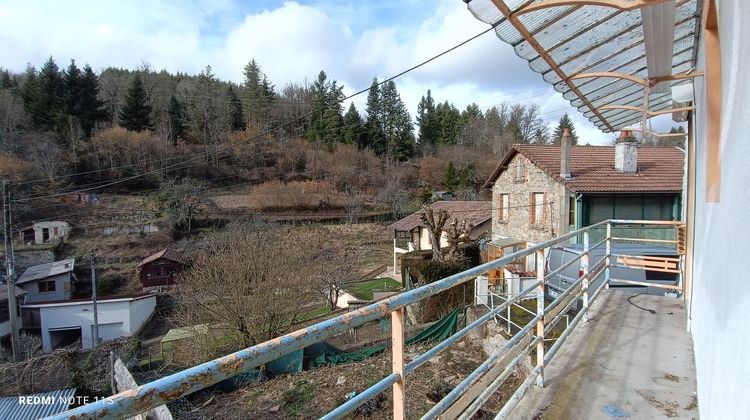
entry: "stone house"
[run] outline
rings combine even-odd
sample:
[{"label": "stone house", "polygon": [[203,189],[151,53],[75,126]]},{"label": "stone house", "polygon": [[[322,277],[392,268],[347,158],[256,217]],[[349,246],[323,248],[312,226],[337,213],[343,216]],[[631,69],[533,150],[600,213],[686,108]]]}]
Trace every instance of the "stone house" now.
[{"label": "stone house", "polygon": [[[393,254],[394,274],[400,273],[400,256],[406,253],[417,250],[431,250],[431,242],[427,228],[421,222],[421,210],[420,210],[388,226],[389,230],[393,231]],[[470,237],[475,240],[481,237],[489,236],[491,228],[492,212],[492,203],[488,201],[438,201],[431,205],[436,213],[441,210],[446,210],[452,219],[457,219],[459,223],[464,220],[471,226]],[[441,236],[441,248],[448,246],[446,231]]]},{"label": "stone house", "polygon": [[681,220],[681,214],[684,165],[684,154],[680,149],[672,147],[638,147],[634,142],[620,141],[614,146],[556,146],[515,144],[483,186],[492,189],[492,241],[512,239],[536,244],[574,230],[611,218],[638,220]]}]

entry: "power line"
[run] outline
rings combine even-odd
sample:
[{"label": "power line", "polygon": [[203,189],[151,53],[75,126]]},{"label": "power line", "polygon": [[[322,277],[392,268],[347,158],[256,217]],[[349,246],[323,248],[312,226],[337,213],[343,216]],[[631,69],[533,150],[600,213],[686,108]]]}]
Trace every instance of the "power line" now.
[{"label": "power line", "polygon": [[[283,128],[329,108],[371,90],[372,85],[343,98],[337,100],[333,103],[311,111],[299,117],[270,129],[266,130],[262,133],[240,142],[222,147],[215,151],[211,152],[206,152],[183,161],[154,170],[127,177],[93,188],[78,189],[77,192],[84,192],[109,186],[115,185],[135,179],[154,173],[177,167],[182,164],[213,155],[272,133],[274,131]],[[442,52],[429,58],[378,83],[375,85],[378,87],[421,67],[461,47],[487,33],[494,30],[494,25]],[[56,193],[25,198],[27,200],[56,197],[64,194]]]}]

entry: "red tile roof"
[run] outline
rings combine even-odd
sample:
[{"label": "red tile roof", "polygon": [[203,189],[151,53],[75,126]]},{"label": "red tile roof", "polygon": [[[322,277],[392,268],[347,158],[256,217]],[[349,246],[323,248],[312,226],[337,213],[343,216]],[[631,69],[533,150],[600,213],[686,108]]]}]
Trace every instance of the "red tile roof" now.
[{"label": "red tile roof", "polygon": [[169,249],[165,249],[163,250],[143,259],[138,265],[139,267],[146,264],[154,261],[158,259],[162,258],[176,262],[187,266],[187,260],[185,256],[180,252]]},{"label": "red tile roof", "polygon": [[[445,210],[449,213],[451,220],[455,218],[460,221],[466,220],[467,224],[477,226],[492,218],[492,206],[490,201],[439,201],[432,204],[433,210]],[[408,231],[420,226],[423,226],[420,219],[422,211],[420,210],[388,226],[389,230]]]},{"label": "red tile roof", "polygon": [[621,173],[614,168],[615,146],[571,146],[571,171],[572,179],[564,180],[560,177],[560,146],[516,144],[506,156],[483,187],[490,189],[501,173],[507,169],[510,162],[516,154],[520,153],[558,182],[563,182],[568,189],[577,192],[681,192],[683,183],[684,153],[679,149],[672,147],[638,147],[637,173]]}]

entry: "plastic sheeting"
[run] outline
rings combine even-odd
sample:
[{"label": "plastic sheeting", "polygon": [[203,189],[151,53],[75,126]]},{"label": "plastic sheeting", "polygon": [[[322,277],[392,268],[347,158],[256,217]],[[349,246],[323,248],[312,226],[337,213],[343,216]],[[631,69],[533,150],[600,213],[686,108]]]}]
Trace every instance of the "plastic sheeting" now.
[{"label": "plastic sheeting", "polygon": [[[495,26],[496,35],[503,41],[512,45],[517,55],[528,61],[531,69],[539,74],[600,129],[606,132],[616,131],[640,121],[643,114],[632,110],[600,110],[600,106],[608,104],[642,106],[644,97],[643,87],[624,80],[612,78],[590,78],[567,81],[569,77],[583,73],[598,72],[617,72],[648,78],[641,10],[623,11],[609,7],[585,5],[553,7],[519,15],[518,20],[558,67],[556,72],[491,0],[468,0],[468,9],[477,19]],[[694,67],[697,53],[695,44],[699,23],[698,0],[678,0],[676,3],[672,74],[685,73]],[[649,95],[650,111],[667,110],[672,107],[671,93]],[[513,13],[537,0],[501,0]],[[669,83],[676,85],[691,82],[682,80]],[[571,84],[581,92],[580,98],[571,88]]]},{"label": "plastic sheeting", "polygon": [[[315,368],[324,365],[334,365],[351,362],[361,361],[385,351],[386,344],[382,344],[350,352],[343,352],[330,345],[315,358],[314,364]],[[431,326],[423,330],[416,335],[406,340],[406,345],[433,341],[442,341],[454,334],[457,328],[458,314],[458,310],[454,309],[452,312]]]}]

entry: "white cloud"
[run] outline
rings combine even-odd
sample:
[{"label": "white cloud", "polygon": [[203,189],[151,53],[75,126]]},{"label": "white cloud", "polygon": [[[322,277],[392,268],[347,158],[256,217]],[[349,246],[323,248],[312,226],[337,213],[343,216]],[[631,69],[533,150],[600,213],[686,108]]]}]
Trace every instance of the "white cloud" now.
[{"label": "white cloud", "polygon": [[[0,65],[20,72],[28,61],[38,66],[51,54],[64,66],[70,57],[99,69],[108,66],[133,68],[146,61],[156,69],[196,73],[209,63],[220,78],[241,82],[243,66],[252,58],[256,59],[278,88],[289,82],[313,81],[321,69],[345,85],[347,94],[368,87],[373,76],[382,80],[439,53],[488,28],[469,14],[464,3],[454,0],[422,1],[389,1],[366,7],[323,0],[308,6],[295,2],[250,4],[225,1],[194,0],[181,3],[143,2],[109,2],[106,7],[90,0],[70,3],[48,1],[31,6],[17,2],[0,8]],[[603,143],[609,140],[547,85],[511,48],[492,33],[487,34],[398,79],[397,84],[402,97],[413,115],[420,97],[430,88],[436,100],[448,100],[461,109],[473,101],[483,108],[506,102],[539,103],[543,116],[554,124],[566,110],[570,113],[584,142]],[[362,95],[353,101],[362,112],[367,95]]]}]

